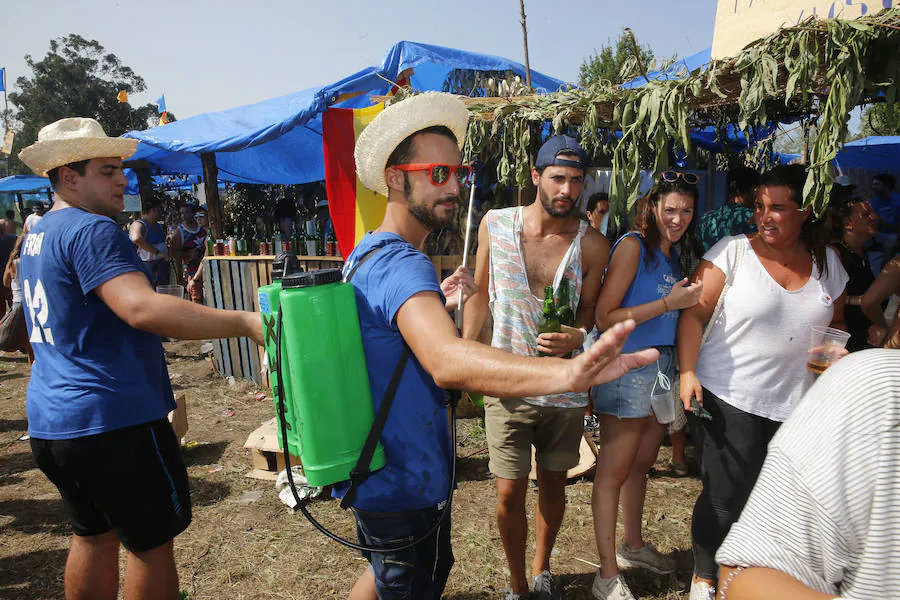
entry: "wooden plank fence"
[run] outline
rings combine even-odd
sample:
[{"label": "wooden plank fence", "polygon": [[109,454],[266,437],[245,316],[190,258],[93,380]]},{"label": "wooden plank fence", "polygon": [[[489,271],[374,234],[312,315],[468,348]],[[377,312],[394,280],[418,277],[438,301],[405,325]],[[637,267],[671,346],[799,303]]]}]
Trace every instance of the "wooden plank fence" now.
[{"label": "wooden plank fence", "polygon": [[[205,303],[210,307],[259,312],[257,289],[272,283],[272,266],[273,256],[213,256],[204,258],[204,289]],[[266,388],[270,387],[267,370],[263,368],[265,351],[247,337],[213,340],[213,358],[216,370],[223,376],[239,379],[249,379]],[[344,262],[340,257],[299,256],[300,266],[306,271],[330,268],[341,268]],[[451,256],[433,256],[431,259],[440,280],[449,275],[461,264],[461,255]],[[474,255],[467,261],[470,268],[474,268]]]}]

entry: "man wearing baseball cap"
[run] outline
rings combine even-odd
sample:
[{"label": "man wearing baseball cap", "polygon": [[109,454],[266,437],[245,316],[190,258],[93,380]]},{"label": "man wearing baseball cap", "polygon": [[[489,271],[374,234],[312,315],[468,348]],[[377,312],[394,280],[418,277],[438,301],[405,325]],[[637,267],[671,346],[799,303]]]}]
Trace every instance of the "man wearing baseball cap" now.
[{"label": "man wearing baseball cap", "polygon": [[[464,337],[477,339],[490,307],[493,318],[492,346],[527,358],[539,355],[564,357],[581,348],[588,332],[594,327],[594,310],[609,252],[608,240],[578,217],[578,205],[588,160],[584,151],[573,137],[559,135],[549,138],[540,149],[531,176],[537,191],[536,201],[529,205],[488,211],[480,225],[475,279],[479,290],[466,307]],[[498,526],[509,566],[511,588],[504,597],[509,600],[528,597],[525,555],[528,522],[525,507],[532,452],[534,446],[539,490],[538,508],[535,516],[536,552],[531,566],[533,597],[542,600],[560,597],[559,587],[550,570],[550,556],[564,515],[566,471],[578,464],[584,409],[588,402],[586,390],[568,389],[549,392],[485,395],[485,424],[490,457],[489,468],[496,478],[498,494],[497,511]],[[558,304],[562,285],[569,289],[568,301],[575,318],[574,328],[563,325],[561,333],[538,333],[546,287],[552,287]]]},{"label": "man wearing baseball cap", "polygon": [[[451,472],[454,455],[443,389],[463,389],[501,396],[526,396],[588,390],[589,384],[614,379],[630,369],[656,360],[655,351],[619,356],[621,345],[634,326],[632,322],[613,328],[585,353],[573,360],[519,356],[461,338],[447,310],[457,303],[458,291],[473,292],[471,275],[460,269],[440,285],[431,260],[420,251],[428,234],[452,224],[462,186],[468,182],[471,168],[461,163],[460,147],[466,132],[468,113],[462,102],[450,94],[424,93],[399,102],[382,111],[361,134],[355,149],[357,174],[365,186],[388,197],[385,219],[377,229],[367,234],[347,259],[345,274],[355,288],[365,355],[376,412],[395,369],[407,347],[411,353],[401,373],[393,405],[381,436],[387,464],[362,482],[352,502],[361,544],[378,547],[425,538],[424,542],[403,551],[365,553],[371,565],[352,588],[351,599],[440,599],[454,559],[450,546],[450,523],[442,511],[452,486]],[[343,494],[347,486],[339,486],[337,494]]]},{"label": "man wearing baseball cap", "polygon": [[186,470],[181,458],[179,444],[165,416],[176,407],[159,336],[189,339],[247,336],[262,344],[261,320],[254,313],[211,309],[155,292],[130,239],[114,219],[122,210],[126,182],[121,162],[136,151],[137,141],[107,137],[97,120],[69,117],[41,128],[37,142],[21,151],[19,158],[39,175],[49,177],[55,196],[53,207],[28,233],[23,243],[20,265],[27,326],[35,356],[26,402],[32,451],[37,465],[58,488],[73,532],[65,573],[66,599],[115,599],[118,593],[119,545],[126,547],[125,597],[174,600],[178,595],[178,580],[173,553],[173,539],[191,523],[191,508]]}]

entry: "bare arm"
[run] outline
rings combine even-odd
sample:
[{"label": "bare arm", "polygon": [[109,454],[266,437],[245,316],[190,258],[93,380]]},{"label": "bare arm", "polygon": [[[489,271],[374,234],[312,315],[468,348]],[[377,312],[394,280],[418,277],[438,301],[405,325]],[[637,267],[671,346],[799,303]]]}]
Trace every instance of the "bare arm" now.
[{"label": "bare arm", "polygon": [[454,325],[436,293],[422,292],[409,298],[397,312],[396,321],[402,335],[422,365],[442,388],[480,392],[499,397],[524,397],[574,391],[585,391],[591,386],[615,379],[631,369],[648,364],[658,357],[658,351],[651,349],[628,355],[620,355],[625,340],[634,327],[634,322],[624,323],[607,332],[586,352],[571,360],[519,356],[470,340],[460,339]]},{"label": "bare arm", "polygon": [[478,234],[478,246],[475,263],[475,283],[477,290],[466,303],[463,318],[462,338],[469,340],[477,340],[484,325],[489,309],[489,295],[488,291],[489,277],[490,243],[486,219],[482,218]]},{"label": "bare arm", "polygon": [[704,328],[710,319],[724,287],[726,278],[724,272],[707,260],[702,260],[693,276],[693,280],[703,284],[699,301],[693,306],[681,311],[677,332],[677,337],[681,390],[681,398],[685,409],[691,410],[691,399],[696,398],[697,402],[702,404],[702,387],[695,374],[695,370]]},{"label": "bare arm", "polygon": [[596,313],[596,321],[599,329],[605,329],[618,322],[631,319],[641,324],[672,310],[679,310],[694,305],[700,294],[700,287],[697,283],[686,286],[687,278],[673,286],[672,290],[666,298],[628,307],[621,307],[626,292],[633,282],[637,272],[640,258],[641,242],[633,237],[628,237],[618,245],[610,260],[606,278],[600,293]]},{"label": "bare arm", "polygon": [[136,221],[130,225],[130,239],[136,246],[151,254],[160,258],[165,258],[166,254],[160,252],[153,246],[146,241],[146,229],[140,222]]},{"label": "bare arm", "polygon": [[97,287],[94,292],[111,310],[131,327],[162,336],[183,339],[200,339],[242,337],[249,337],[259,344],[263,344],[262,324],[258,313],[215,309],[176,298],[169,295],[155,293],[143,273],[133,271],[115,277]]},{"label": "bare arm", "polygon": [[12,279],[16,277],[16,270],[17,268],[16,261],[12,260],[9,260],[6,265],[3,275],[3,287],[10,288],[11,286]]},{"label": "bare arm", "polygon": [[874,327],[879,328],[883,333],[888,327],[881,305],[890,295],[900,291],[900,257],[896,257],[886,264],[877,278],[861,298],[861,310],[872,322]]},{"label": "bare arm", "polygon": [[728,578],[732,578],[728,584],[726,593],[720,593],[719,598],[723,600],[766,600],[774,598],[789,598],[793,600],[830,600],[838,597],[831,594],[822,593],[812,589],[793,577],[783,572],[773,569],[761,567],[755,567],[742,570],[735,575],[736,568],[722,565],[721,569],[719,590],[723,588]]}]

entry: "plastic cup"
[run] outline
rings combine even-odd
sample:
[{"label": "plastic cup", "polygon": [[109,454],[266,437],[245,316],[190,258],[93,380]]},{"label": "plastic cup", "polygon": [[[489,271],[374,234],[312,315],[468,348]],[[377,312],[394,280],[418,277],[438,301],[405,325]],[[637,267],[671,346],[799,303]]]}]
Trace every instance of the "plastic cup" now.
[{"label": "plastic cup", "polygon": [[842,353],[850,337],[849,333],[834,328],[821,326],[811,326],[811,333],[809,357],[807,366],[809,370],[818,375],[825,371]]},{"label": "plastic cup", "polygon": [[180,299],[184,299],[184,287],[180,285],[163,285],[156,288],[157,293],[175,296]]}]

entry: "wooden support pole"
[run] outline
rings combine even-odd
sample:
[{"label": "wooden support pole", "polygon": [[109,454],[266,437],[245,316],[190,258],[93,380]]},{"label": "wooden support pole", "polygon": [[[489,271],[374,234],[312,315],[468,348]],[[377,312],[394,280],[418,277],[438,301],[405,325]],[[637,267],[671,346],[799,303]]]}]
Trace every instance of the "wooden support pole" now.
[{"label": "wooden support pole", "polygon": [[146,167],[135,167],[134,170],[138,180],[139,195],[141,200],[141,208],[142,212],[147,209],[149,203],[152,198],[153,189],[152,186],[152,180],[149,171]]},{"label": "wooden support pole", "polygon": [[224,235],[223,224],[224,216],[218,193],[218,183],[216,162],[214,153],[202,153],[201,158],[203,173],[203,178],[209,218],[214,239],[224,239]]},{"label": "wooden support pole", "polygon": [[532,86],[530,66],[528,46],[527,35],[526,17],[524,0],[520,0],[520,9],[521,19],[520,23],[522,28],[523,36],[524,54],[526,78],[526,84],[530,90]]}]

